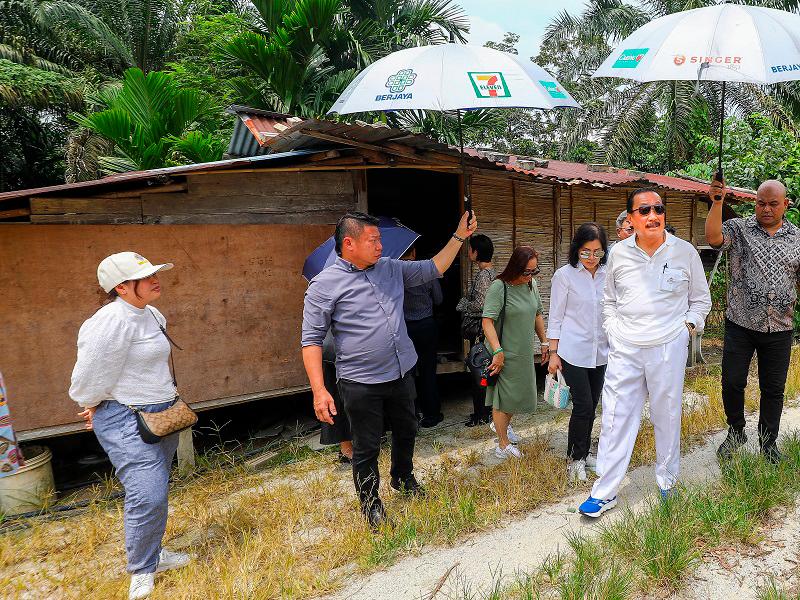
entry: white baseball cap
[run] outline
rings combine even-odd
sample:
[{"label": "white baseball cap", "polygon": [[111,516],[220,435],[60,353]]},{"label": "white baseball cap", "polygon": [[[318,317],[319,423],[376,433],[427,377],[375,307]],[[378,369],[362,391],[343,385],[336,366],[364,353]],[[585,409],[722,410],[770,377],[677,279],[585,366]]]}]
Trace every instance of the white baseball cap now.
[{"label": "white baseball cap", "polygon": [[110,255],[101,261],[97,270],[98,281],[102,289],[108,293],[118,285],[126,281],[147,278],[159,271],[172,269],[174,265],[169,263],[154,265],[147,259],[135,252],[128,251]]}]

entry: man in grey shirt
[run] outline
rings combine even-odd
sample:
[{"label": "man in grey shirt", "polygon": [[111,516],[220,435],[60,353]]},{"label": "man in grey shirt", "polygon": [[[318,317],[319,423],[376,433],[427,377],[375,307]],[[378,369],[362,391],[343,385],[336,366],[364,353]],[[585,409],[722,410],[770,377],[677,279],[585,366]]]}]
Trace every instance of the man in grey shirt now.
[{"label": "man in grey shirt", "polygon": [[413,450],[418,426],[414,408],[415,391],[411,371],[418,359],[407,333],[403,310],[404,288],[417,286],[441,277],[456,257],[465,239],[475,231],[477,224],[474,214],[468,225],[468,213],[463,214],[456,231],[442,250],[429,261],[402,261],[381,257],[382,249],[377,219],[362,213],[347,213],[337,224],[335,235],[337,260],[311,281],[305,296],[302,332],[303,361],[313,391],[315,412],[319,420],[332,424],[336,411],[334,400],[324,384],[322,365],[322,344],[328,329],[332,329],[335,345],[338,386],[347,415],[350,420],[353,440],[353,475],[363,512],[374,529],[385,520],[385,512],[378,495],[379,484],[378,457],[385,413],[392,428],[391,487],[404,492],[419,493],[420,487],[413,475]]}]

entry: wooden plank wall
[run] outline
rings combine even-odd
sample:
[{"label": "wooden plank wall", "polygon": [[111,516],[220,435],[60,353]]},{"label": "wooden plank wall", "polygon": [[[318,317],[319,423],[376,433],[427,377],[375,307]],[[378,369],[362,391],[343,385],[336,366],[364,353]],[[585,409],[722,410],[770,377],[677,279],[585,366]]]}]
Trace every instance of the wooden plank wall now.
[{"label": "wooden plank wall", "polygon": [[335,223],[341,214],[355,207],[354,177],[350,172],[325,171],[289,172],[264,170],[246,173],[219,172],[187,175],[186,182],[78,197],[31,197],[31,222],[43,224],[63,223],[80,224],[120,224],[143,223],[176,224],[225,223],[245,224],[300,223]]},{"label": "wooden plank wall", "polygon": [[[507,263],[514,246],[522,244],[532,245],[539,253],[539,265],[542,270],[537,279],[546,315],[549,306],[550,284],[556,265],[557,258],[556,254],[557,242],[555,226],[557,205],[555,186],[504,177],[473,177],[472,184],[473,203],[480,222],[480,231],[491,238],[495,246],[494,265],[499,272]],[[470,279],[475,270],[471,265]]]},{"label": "wooden plank wall", "polygon": [[299,358],[302,300],[306,285],[300,274],[305,257],[332,232],[332,225],[223,225],[46,225],[0,224],[0,334],[4,347],[0,362],[10,395],[10,406],[18,432],[77,422],[76,408],[67,394],[76,354],[76,340],[79,327],[99,306],[95,272],[100,260],[111,253],[132,248],[153,261],[174,261],[176,268],[162,275],[164,295],[157,305],[167,318],[171,333],[184,350],[174,353],[180,390],[188,401],[196,402],[305,385],[307,381]]}]

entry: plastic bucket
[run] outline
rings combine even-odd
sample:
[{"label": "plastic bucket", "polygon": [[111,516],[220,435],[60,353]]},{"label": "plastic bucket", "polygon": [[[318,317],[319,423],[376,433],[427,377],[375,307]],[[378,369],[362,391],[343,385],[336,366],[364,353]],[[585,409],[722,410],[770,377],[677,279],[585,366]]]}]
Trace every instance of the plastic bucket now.
[{"label": "plastic bucket", "polygon": [[40,446],[30,446],[25,449],[25,466],[20,468],[14,473],[0,477],[0,514],[11,515],[32,511],[39,510],[53,503],[56,497],[54,479],[51,461],[52,453],[48,448]]}]

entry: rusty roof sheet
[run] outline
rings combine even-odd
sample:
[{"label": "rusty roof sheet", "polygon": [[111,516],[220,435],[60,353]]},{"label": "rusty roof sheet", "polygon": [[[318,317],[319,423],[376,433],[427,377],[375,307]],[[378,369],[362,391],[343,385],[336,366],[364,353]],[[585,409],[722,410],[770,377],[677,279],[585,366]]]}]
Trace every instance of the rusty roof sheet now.
[{"label": "rusty roof sheet", "polygon": [[[613,186],[650,185],[678,191],[694,192],[700,194],[706,194],[708,190],[708,183],[693,179],[642,172],[625,169],[614,169],[607,171],[599,171],[591,170],[587,164],[553,160],[547,160],[547,167],[537,167],[532,170],[521,169],[517,164],[518,160],[516,156],[511,156],[505,167],[512,171],[529,173],[536,176],[568,184],[579,184],[583,183],[592,185]],[[756,196],[754,191],[737,188],[731,188],[731,195],[738,201],[753,201]]]}]

